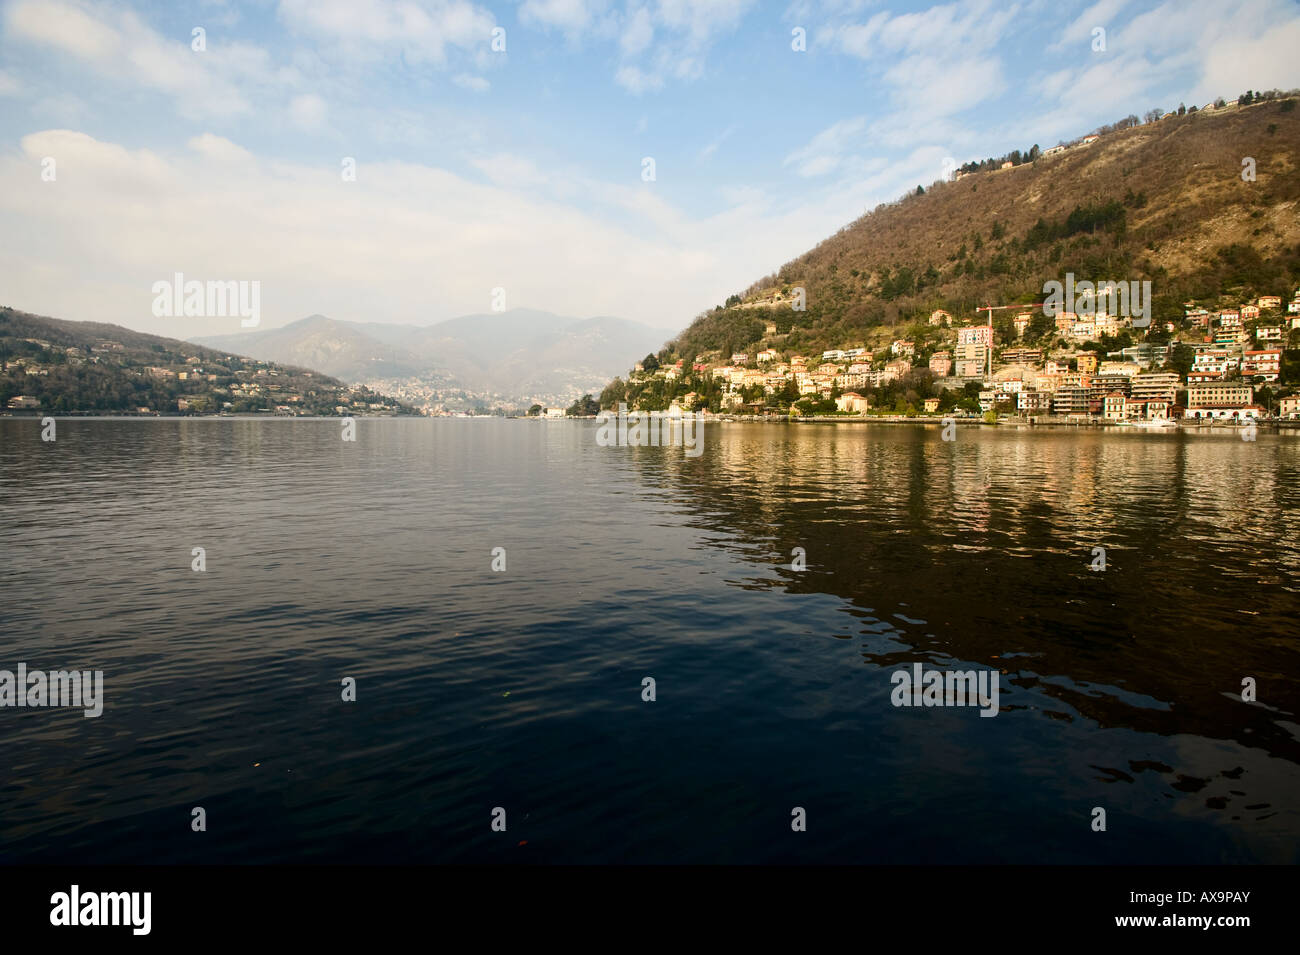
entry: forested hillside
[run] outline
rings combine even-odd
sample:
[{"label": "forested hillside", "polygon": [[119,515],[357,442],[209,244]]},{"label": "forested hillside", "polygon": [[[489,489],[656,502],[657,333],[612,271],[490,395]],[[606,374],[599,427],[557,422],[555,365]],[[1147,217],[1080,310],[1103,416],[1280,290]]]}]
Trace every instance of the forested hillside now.
[{"label": "forested hillside", "polygon": [[[653,359],[659,364],[726,361],[732,353],[774,346],[786,355],[855,346],[876,347],[902,336],[921,344],[940,333],[926,320],[938,308],[950,312],[958,324],[976,320],[976,306],[1041,303],[1045,283],[1072,275],[1092,281],[1151,281],[1152,297],[1151,341],[1169,340],[1165,322],[1183,320],[1185,302],[1236,302],[1300,285],[1300,114],[1295,93],[1248,94],[1220,108],[1180,111],[1142,123],[1130,116],[1052,155],[1036,148],[965,166],[953,180],[919,186],[905,198],[879,207],[697,319]],[[651,403],[666,401],[674,385],[614,382],[602,402],[637,396],[648,386],[665,391]],[[1051,321],[1041,316],[1022,343],[1051,344]],[[1011,310],[993,313],[999,343],[1012,340]]]}]

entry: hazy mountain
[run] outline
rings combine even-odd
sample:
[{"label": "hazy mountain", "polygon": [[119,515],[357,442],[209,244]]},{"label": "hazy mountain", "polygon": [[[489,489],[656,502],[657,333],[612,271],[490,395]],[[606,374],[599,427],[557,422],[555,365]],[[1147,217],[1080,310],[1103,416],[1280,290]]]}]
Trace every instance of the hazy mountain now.
[{"label": "hazy mountain", "polygon": [[313,368],[351,383],[382,379],[418,379],[480,393],[490,393],[522,399],[538,395],[574,395],[598,389],[626,363],[628,354],[644,354],[659,349],[667,335],[643,324],[611,317],[575,319],[535,310],[517,309],[506,312],[468,315],[425,326],[350,322],[314,315],[281,328],[193,339],[196,343],[247,356]]}]

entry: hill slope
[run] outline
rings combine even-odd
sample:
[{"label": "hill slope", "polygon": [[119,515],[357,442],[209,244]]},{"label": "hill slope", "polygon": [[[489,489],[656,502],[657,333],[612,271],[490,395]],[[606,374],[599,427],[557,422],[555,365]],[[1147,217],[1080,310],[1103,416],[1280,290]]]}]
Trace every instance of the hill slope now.
[{"label": "hill slope", "polygon": [[[1011,168],[969,175],[876,209],[718,308],[701,315],[659,354],[660,360],[716,358],[756,348],[766,339],[765,322],[778,326],[772,342],[785,351],[812,353],[849,344],[878,345],[902,333],[922,335],[931,310],[946,309],[960,321],[972,321],[976,305],[1042,302],[1044,282],[1063,279],[1067,272],[1091,281],[1152,281],[1154,330],[1166,319],[1182,318],[1184,300],[1272,292],[1300,277],[1300,113],[1293,98],[1166,118],[1140,126],[1104,133],[1097,141]],[[806,311],[794,311],[788,302],[799,286],[806,290]],[[1245,158],[1254,160],[1255,181],[1242,180]],[[782,304],[767,308],[780,293]],[[994,322],[1010,321],[1005,311]]]},{"label": "hill slope", "polygon": [[295,414],[390,414],[402,409],[396,401],[302,368],[255,360],[169,338],[141,333],[111,324],[58,320],[0,307],[0,407],[30,412],[62,414],[77,413],[252,413],[262,411]]}]

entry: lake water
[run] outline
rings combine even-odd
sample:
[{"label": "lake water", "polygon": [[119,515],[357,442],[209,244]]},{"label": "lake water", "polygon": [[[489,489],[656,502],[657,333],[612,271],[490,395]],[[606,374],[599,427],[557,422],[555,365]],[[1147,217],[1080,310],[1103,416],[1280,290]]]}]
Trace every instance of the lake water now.
[{"label": "lake water", "polygon": [[[56,442],[42,443],[37,420],[0,419],[0,669],[102,669],[105,711],[95,720],[74,709],[0,708],[0,860],[8,862],[580,862],[1152,863],[1300,861],[1300,659],[1300,435],[1177,435],[965,427],[947,444],[936,426],[709,424],[699,458],[675,448],[598,447],[592,422],[359,419],[355,444],[330,420],[59,420]],[[927,668],[998,670],[1001,709],[892,706],[891,674],[919,662]],[[206,810],[207,832],[191,831],[192,808]],[[807,832],[791,831],[793,807],[806,810]],[[491,830],[493,807],[506,809],[506,832]],[[341,700],[343,678],[356,679],[356,702]],[[1256,681],[1257,703],[1241,700],[1245,677]],[[1106,832],[1092,831],[1094,807],[1106,809]],[[656,700],[642,701],[642,678],[654,678]],[[491,570],[496,547],[506,549],[506,571]],[[204,547],[206,571],[192,570],[194,547]],[[806,570],[791,569],[795,547],[806,552]],[[1106,570],[1089,569],[1104,546]]]}]

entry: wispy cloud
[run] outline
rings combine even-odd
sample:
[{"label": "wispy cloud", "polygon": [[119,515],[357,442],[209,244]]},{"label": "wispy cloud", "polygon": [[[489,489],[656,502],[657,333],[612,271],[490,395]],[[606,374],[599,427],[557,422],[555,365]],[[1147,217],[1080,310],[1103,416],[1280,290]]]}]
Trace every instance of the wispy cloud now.
[{"label": "wispy cloud", "polygon": [[489,50],[496,19],[489,9],[466,0],[403,0],[399,4],[377,0],[279,0],[278,15],[291,30],[325,44],[331,52],[365,60],[399,56],[409,63],[446,66],[452,51],[483,52]]},{"label": "wispy cloud", "polygon": [[6,38],[54,51],[94,72],[105,82],[120,85],[134,85],[173,97],[184,110],[202,115],[228,115],[248,112],[251,106],[240,87],[245,84],[264,85],[277,82],[264,50],[237,43],[196,53],[189,44],[163,37],[128,9],[50,0],[19,0],[4,9]]},{"label": "wispy cloud", "polygon": [[452,79],[454,84],[464,89],[479,93],[487,92],[491,88],[491,84],[486,78],[466,73],[456,74]]},{"label": "wispy cloud", "polygon": [[788,155],[784,161],[784,165],[794,167],[798,175],[805,177],[825,176],[838,170],[858,144],[858,136],[866,128],[867,119],[860,116],[838,122],[823,130],[804,146]]}]

